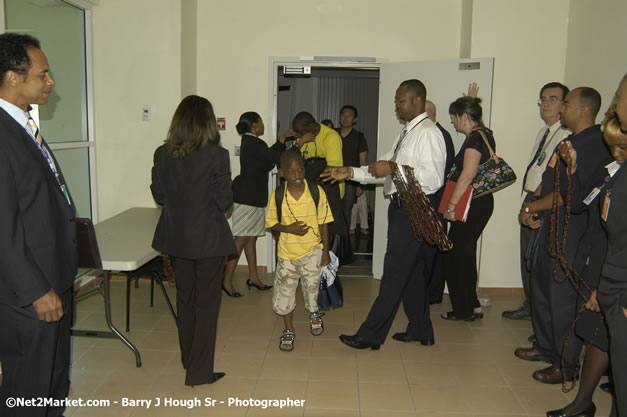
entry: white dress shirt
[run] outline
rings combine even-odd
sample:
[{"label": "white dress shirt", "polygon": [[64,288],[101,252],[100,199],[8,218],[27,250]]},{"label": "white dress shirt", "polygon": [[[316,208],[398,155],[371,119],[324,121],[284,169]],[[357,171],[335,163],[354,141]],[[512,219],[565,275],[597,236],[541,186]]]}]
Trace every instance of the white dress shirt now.
[{"label": "white dress shirt", "polygon": [[[392,149],[378,159],[383,160],[393,161],[400,165],[406,165],[412,168],[415,177],[425,194],[433,194],[441,188],[444,182],[446,155],[446,149],[443,135],[435,123],[430,120],[426,112],[419,115],[405,125],[406,133],[399,145],[400,134],[394,142]],[[353,168],[353,180],[362,183],[384,183],[384,194],[391,195],[397,191],[390,175],[383,178],[375,178],[368,171],[368,166]],[[399,147],[395,155],[397,143]]]},{"label": "white dress shirt", "polygon": [[0,107],[6,111],[13,119],[27,130],[28,114],[24,110],[5,100],[0,97]]},{"label": "white dress shirt", "polygon": [[[535,192],[542,181],[542,176],[551,157],[555,148],[558,144],[572,133],[572,132],[562,126],[560,120],[549,127],[549,133],[544,146],[537,160],[529,169],[524,187],[524,191],[529,192]],[[539,131],[527,164],[527,166],[535,155],[541,140],[548,126],[544,126]]]}]

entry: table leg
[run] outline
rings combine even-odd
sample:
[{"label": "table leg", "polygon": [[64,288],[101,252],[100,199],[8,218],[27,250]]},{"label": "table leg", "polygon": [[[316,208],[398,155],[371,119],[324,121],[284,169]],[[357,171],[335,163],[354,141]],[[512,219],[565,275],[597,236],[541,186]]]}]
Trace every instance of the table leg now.
[{"label": "table leg", "polygon": [[104,271],[104,292],[105,312],[105,316],[106,322],[109,328],[130,350],[134,352],[136,359],[136,366],[141,368],[141,357],[139,352],[132,342],[125,337],[113,324],[111,318],[110,291],[110,279],[111,271]]},{"label": "table leg", "polygon": [[111,271],[104,270],[104,278],[103,282],[104,292],[105,318],[108,328],[109,326],[110,331],[97,331],[72,329],[72,335],[79,336],[88,336],[118,338],[135,354],[137,368],[142,366],[140,353],[134,344],[127,338],[113,325],[111,317],[111,302],[110,285]]}]

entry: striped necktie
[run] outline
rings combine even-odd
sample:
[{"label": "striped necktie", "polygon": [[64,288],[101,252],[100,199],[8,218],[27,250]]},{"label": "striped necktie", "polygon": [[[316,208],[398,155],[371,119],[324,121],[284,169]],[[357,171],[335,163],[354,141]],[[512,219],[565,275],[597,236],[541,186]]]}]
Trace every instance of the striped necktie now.
[{"label": "striped necktie", "polygon": [[526,180],[530,169],[538,159],[538,158],[543,150],[551,128],[547,128],[542,138],[534,155],[534,156],[528,165],[525,171],[522,184],[522,191],[524,194]]},{"label": "striped necktie", "polygon": [[40,131],[38,127],[33,118],[29,115],[27,123],[27,127],[32,136],[32,138],[46,159],[50,158],[49,157],[42,143],[42,139]]},{"label": "striped necktie", "polygon": [[32,140],[36,144],[47,163],[49,167],[56,179],[58,184],[68,203],[71,205],[71,201],[69,195],[66,185],[62,182],[56,166],[50,154],[44,145],[40,130],[34,120],[29,113],[29,116],[26,127],[30,134]]}]

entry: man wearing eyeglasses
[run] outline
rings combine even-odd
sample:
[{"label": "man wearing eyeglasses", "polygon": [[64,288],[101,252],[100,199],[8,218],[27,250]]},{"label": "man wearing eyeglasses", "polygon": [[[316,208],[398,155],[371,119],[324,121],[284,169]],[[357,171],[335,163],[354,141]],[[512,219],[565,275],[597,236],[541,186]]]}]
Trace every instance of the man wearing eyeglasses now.
[{"label": "man wearing eyeglasses", "polygon": [[[594,222],[589,221],[588,211],[594,212],[591,194],[596,185],[602,184],[607,173],[605,168],[613,159],[603,139],[600,128],[595,122],[601,103],[601,96],[594,88],[580,87],[569,92],[565,99],[560,115],[562,124],[569,128],[573,133],[567,140],[579,156],[577,162],[578,186],[582,196],[591,196],[576,209],[572,205],[567,217],[563,206],[554,213],[553,207],[556,196],[558,206],[566,205],[572,195],[565,165],[561,163],[557,149],[552,155],[542,179],[542,185],[537,199],[526,204],[524,210],[530,212],[531,216],[521,215],[521,222],[534,229],[540,227],[536,267],[532,273],[531,296],[533,311],[533,324],[536,340],[531,348],[516,348],[515,355],[524,360],[547,361],[552,366],[534,371],[533,378],[543,383],[560,384],[564,378],[571,380],[577,376],[579,358],[586,329],[586,324],[577,323],[576,336],[570,337],[572,323],[576,320],[579,294],[587,295],[579,279],[598,276],[595,272],[604,257],[604,249],[598,241],[590,238],[599,229]],[[541,226],[532,218],[537,214],[542,220]],[[559,182],[555,181],[559,169]]]},{"label": "man wearing eyeglasses", "polygon": [[[525,210],[526,205],[533,199],[533,194],[541,185],[543,173],[556,146],[572,132],[560,124],[560,112],[563,107],[563,101],[569,91],[568,87],[558,82],[550,82],[542,87],[539,99],[537,103],[540,110],[540,116],[545,124],[538,132],[530,157],[524,177],[522,192],[525,196],[521,207],[520,216],[531,217]],[[528,244],[538,232],[524,224],[519,216],[521,222],[520,233],[520,268],[525,298],[524,302],[518,309],[503,311],[502,317],[517,320],[531,320],[530,286],[531,272],[533,265],[533,257]]]}]

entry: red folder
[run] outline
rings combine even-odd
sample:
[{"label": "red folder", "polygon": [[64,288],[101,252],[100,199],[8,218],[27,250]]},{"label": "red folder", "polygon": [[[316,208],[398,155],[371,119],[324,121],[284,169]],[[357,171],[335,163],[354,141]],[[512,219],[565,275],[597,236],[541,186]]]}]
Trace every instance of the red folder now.
[{"label": "red folder", "polygon": [[[458,221],[466,222],[467,217],[470,206],[472,199],[472,188],[469,186],[456,204],[455,209],[454,218]],[[438,211],[439,213],[444,214],[447,208],[452,194],[455,188],[457,183],[454,181],[448,180],[444,192]]]}]

